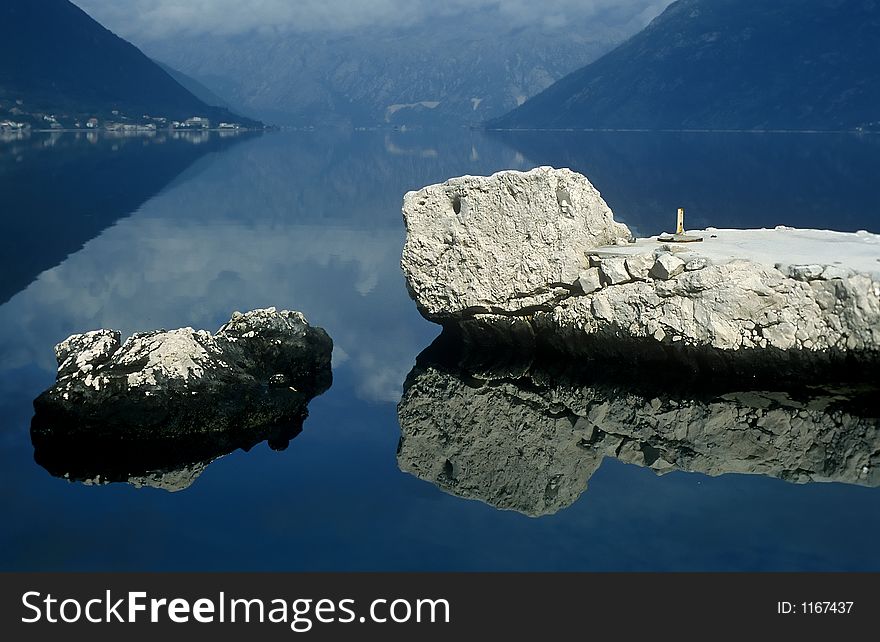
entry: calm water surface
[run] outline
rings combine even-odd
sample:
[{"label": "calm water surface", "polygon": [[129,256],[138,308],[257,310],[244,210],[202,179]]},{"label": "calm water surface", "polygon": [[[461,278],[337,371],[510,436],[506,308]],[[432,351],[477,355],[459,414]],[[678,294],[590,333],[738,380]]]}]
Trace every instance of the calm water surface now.
[{"label": "calm water surface", "polygon": [[[880,530],[880,488],[840,483],[797,484],[766,476],[672,471],[665,475],[606,456],[577,500],[549,515],[533,517],[448,493],[399,469],[397,403],[416,358],[440,332],[421,318],[407,295],[398,262],[404,238],[400,209],[403,192],[454,176],[549,164],[586,172],[621,219],[642,236],[671,228],[676,206],[685,206],[690,227],[791,225],[880,232],[880,199],[876,190],[880,143],[876,137],[734,134],[559,133],[491,135],[457,129],[450,132],[286,132],[239,138],[89,140],[66,135],[0,142],[0,197],[4,228],[0,319],[0,568],[6,570],[539,570],[750,570],[795,569],[880,570],[875,534]],[[263,444],[219,458],[186,489],[174,492],[125,484],[89,485],[54,477],[35,463],[28,430],[34,398],[55,380],[54,344],[75,332],[109,326],[123,332],[187,326],[216,330],[234,311],[269,306],[299,310],[334,338],[334,384],[311,403],[303,432],[281,453]]]}]

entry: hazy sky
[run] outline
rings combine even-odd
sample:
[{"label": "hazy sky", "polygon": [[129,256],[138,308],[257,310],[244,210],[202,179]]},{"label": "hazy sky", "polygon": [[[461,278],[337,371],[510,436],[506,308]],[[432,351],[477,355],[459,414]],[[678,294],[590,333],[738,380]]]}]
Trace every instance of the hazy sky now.
[{"label": "hazy sky", "polygon": [[[549,26],[570,26],[574,29],[600,14],[612,24],[642,26],[658,14],[672,0],[442,0],[281,0],[72,0],[100,22],[123,37],[144,40],[156,39],[181,33],[198,33],[231,34],[259,30],[302,31],[395,25],[406,26],[426,20],[466,20],[479,9],[482,20],[496,20],[507,26],[541,22]],[[439,28],[454,28],[455,22],[437,24]]]}]

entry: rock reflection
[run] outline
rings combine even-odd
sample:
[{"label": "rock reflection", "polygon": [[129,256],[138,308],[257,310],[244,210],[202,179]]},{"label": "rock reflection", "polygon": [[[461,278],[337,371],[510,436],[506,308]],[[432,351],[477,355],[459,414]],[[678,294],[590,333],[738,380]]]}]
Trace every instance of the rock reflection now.
[{"label": "rock reflection", "polygon": [[[530,363],[505,363],[480,355],[457,355],[443,335],[417,359],[417,364],[407,378],[398,411],[401,433],[397,456],[399,468],[427,481],[452,494],[532,516],[550,515],[570,505],[586,490],[588,481],[606,456],[650,468],[659,474],[679,469],[714,476],[729,473],[761,474],[797,483],[829,481],[870,486],[880,485],[880,414],[876,387],[824,388],[806,387],[796,390],[757,391],[734,385],[726,390],[696,390],[692,382],[678,390],[671,381],[633,383],[609,370],[584,372]],[[662,374],[645,372],[646,378]]]},{"label": "rock reflection", "polygon": [[129,443],[122,441],[112,442],[96,439],[83,439],[74,444],[60,439],[33,437],[35,461],[54,476],[89,485],[100,485],[123,481],[137,488],[151,487],[173,492],[187,489],[210,464],[221,457],[240,449],[247,451],[265,441],[274,450],[285,450],[291,440],[301,432],[307,413],[303,403],[302,414],[291,422],[250,431],[247,435],[215,433],[196,440],[180,440],[170,443]]}]

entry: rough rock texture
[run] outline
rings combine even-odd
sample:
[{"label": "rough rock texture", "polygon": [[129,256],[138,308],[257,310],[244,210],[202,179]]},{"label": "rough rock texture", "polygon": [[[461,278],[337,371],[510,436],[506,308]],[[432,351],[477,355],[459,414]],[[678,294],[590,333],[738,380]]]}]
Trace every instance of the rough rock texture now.
[{"label": "rough rock texture", "polygon": [[[407,236],[402,263],[411,294],[425,318],[460,328],[464,342],[481,347],[501,342],[523,348],[542,346],[578,356],[675,359],[693,366],[751,369],[761,367],[777,374],[803,372],[804,368],[880,364],[880,236],[862,231],[854,234],[786,228],[771,230],[706,230],[702,244],[662,244],[654,237],[620,244],[626,228],[615,227],[610,212],[586,179],[569,171],[540,168],[525,173],[503,172],[487,179],[466,177],[406,194],[404,201]],[[568,209],[552,196],[564,179],[570,197]],[[586,201],[585,216],[577,218]]]},{"label": "rough rock texture", "polygon": [[[684,261],[677,257],[669,253],[664,253],[657,256],[647,276],[661,280],[669,280],[684,271],[686,265]],[[607,259],[610,261],[619,259]]]},{"label": "rough rock texture", "polygon": [[570,170],[540,167],[527,172],[503,171],[488,177],[465,176],[408,193],[404,196],[403,213],[407,236],[401,263],[409,289],[423,314],[431,320],[441,320],[465,317],[475,312],[520,313],[551,303],[569,294],[578,275],[589,267],[583,249],[626,241],[632,236],[625,225],[613,222],[612,213],[598,192],[585,177]]},{"label": "rough rock texture", "polygon": [[748,473],[767,475],[797,483],[831,481],[872,486],[880,486],[880,418],[877,389],[797,390],[708,390],[676,393],[667,380],[648,386],[597,380],[594,373],[561,372],[527,364],[450,363],[449,349],[428,348],[409,375],[398,410],[401,432],[397,458],[400,469],[426,480],[455,495],[534,516],[552,514],[576,501],[605,456],[648,467],[659,473],[681,470],[707,474]]},{"label": "rough rock texture", "polygon": [[55,475],[74,481],[78,481],[86,485],[103,485],[115,482],[125,482],[137,488],[151,487],[176,493],[191,486],[213,460],[201,462],[194,462],[190,464],[183,464],[176,468],[170,469],[144,470],[141,474],[129,473],[112,474],[106,471],[96,472],[97,468],[79,478],[66,470]]},{"label": "rough rock texture", "polygon": [[285,447],[290,438],[300,431],[310,399],[330,387],[332,341],[322,329],[311,327],[301,313],[271,308],[236,314],[215,334],[190,328],[136,333],[121,343],[119,331],[99,330],[72,336],[55,346],[58,368],[56,383],[34,401],[35,413],[30,430],[37,460],[54,474],[93,482],[124,480],[142,484],[180,487],[179,473],[202,468],[213,459],[238,448],[248,448],[268,438],[274,448]]},{"label": "rough rock texture", "polygon": [[[680,272],[685,263],[675,256],[664,265],[675,266],[672,276],[650,282],[635,282],[607,287],[589,296],[573,298],[560,302],[546,318],[534,319],[537,326],[548,321],[563,333],[577,328],[582,332],[656,339],[660,342],[682,341],[689,345],[708,346],[725,350],[772,347],[780,350],[847,351],[876,351],[880,346],[880,284],[865,275],[853,274],[844,278],[804,281],[788,278],[777,270],[749,261],[737,261]],[[660,253],[655,268],[671,255]]]},{"label": "rough rock texture", "polygon": [[650,254],[642,254],[625,258],[625,265],[627,270],[632,277],[637,280],[647,280],[650,278],[649,274],[655,263],[655,258]]}]

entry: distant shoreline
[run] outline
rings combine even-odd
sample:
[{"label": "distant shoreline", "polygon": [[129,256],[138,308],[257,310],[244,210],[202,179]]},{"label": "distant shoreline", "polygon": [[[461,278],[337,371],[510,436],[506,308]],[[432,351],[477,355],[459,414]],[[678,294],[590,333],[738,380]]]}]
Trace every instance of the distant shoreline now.
[{"label": "distant shoreline", "polygon": [[227,128],[176,129],[170,129],[170,128],[151,130],[144,129],[123,131],[113,130],[109,130],[102,128],[69,128],[41,129],[30,128],[28,131],[32,133],[107,133],[114,134],[118,133],[135,134],[183,133],[198,133],[209,132],[228,133],[259,132],[266,131],[266,128]]},{"label": "distant shoreline", "polygon": [[733,133],[756,134],[840,134],[873,135],[880,134],[880,130],[860,130],[856,129],[834,130],[817,130],[813,129],[805,130],[783,129],[678,129],[621,128],[506,128],[482,127],[482,131],[493,132],[596,132],[640,133]]},{"label": "distant shoreline", "polygon": [[[476,125],[458,125],[421,127],[404,130],[394,128],[355,126],[350,129],[355,132],[390,131],[405,133],[414,131],[456,129],[462,128],[489,133],[509,134],[526,133],[633,133],[656,134],[752,134],[831,135],[880,136],[880,130],[798,130],[776,129],[759,130],[751,129],[659,129],[637,128],[488,128]],[[33,128],[7,131],[3,133],[83,133],[149,135],[165,133],[196,134],[205,132],[220,133],[248,133],[274,131],[320,131],[324,129],[336,129],[332,127],[308,126],[303,127],[289,126],[269,126],[261,128],[227,128],[175,129],[167,128],[152,130],[136,130],[122,131],[99,128]]]}]

